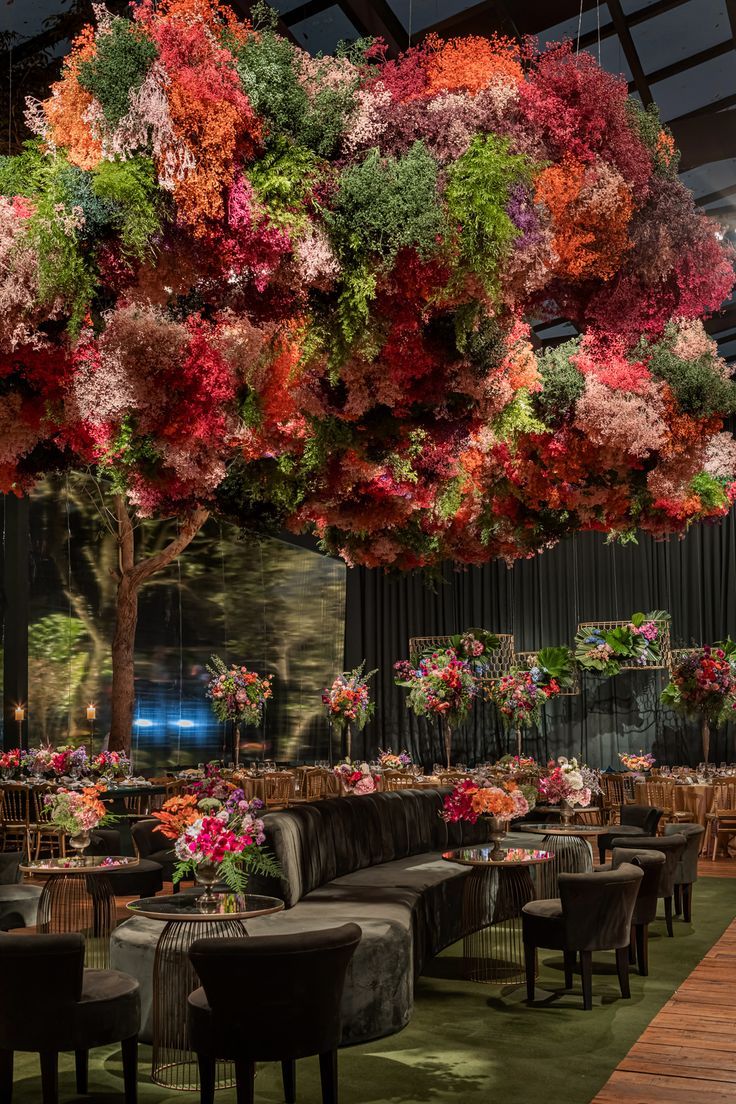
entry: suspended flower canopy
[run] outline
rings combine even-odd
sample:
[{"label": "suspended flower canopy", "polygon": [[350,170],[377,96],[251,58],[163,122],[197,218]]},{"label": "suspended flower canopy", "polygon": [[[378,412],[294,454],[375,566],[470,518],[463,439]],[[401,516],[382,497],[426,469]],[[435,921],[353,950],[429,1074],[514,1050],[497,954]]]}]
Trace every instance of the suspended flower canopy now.
[{"label": "suspended flower canopy", "polygon": [[[531,555],[574,530],[681,532],[694,520],[722,516],[735,495],[736,445],[721,420],[736,409],[736,389],[698,319],[719,307],[734,283],[731,258],[677,176],[677,152],[654,112],[627,98],[626,84],[565,44],[537,53],[502,38],[430,39],[391,60],[379,42],[362,43],[333,57],[313,58],[266,26],[252,27],[215,0],[143,0],[128,21],[98,9],[98,26],[82,32],[46,102],[29,104],[28,119],[37,137],[18,156],[0,160],[0,474],[3,488],[22,490],[49,469],[90,466],[112,475],[142,515],[181,512],[201,503],[233,517],[311,530],[349,562],[410,568],[444,559],[472,563]],[[530,321],[571,320],[580,336],[544,352],[535,347]]]}]

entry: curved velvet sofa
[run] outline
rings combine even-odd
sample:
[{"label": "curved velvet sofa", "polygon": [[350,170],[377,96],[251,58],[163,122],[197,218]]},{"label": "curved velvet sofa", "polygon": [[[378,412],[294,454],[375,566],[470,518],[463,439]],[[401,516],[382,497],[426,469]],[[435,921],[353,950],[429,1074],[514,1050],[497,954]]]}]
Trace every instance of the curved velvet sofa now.
[{"label": "curved velvet sofa", "polygon": [[[265,816],[267,843],[281,865],[282,877],[278,882],[251,882],[250,891],[270,893],[285,900],[285,911],[247,923],[249,934],[260,935],[315,930],[354,921],[362,928],[362,938],[349,969],[342,1006],[343,1045],[360,1043],[400,1031],[412,1017],[414,980],[433,955],[464,936],[463,889],[470,869],[442,860],[442,851],[486,840],[485,825],[447,824],[440,818],[442,790],[408,790],[340,798],[294,806]],[[111,967],[132,974],[141,984],[143,1039],[149,1040],[153,961],[161,923],[136,917],[116,928],[111,941]]]}]

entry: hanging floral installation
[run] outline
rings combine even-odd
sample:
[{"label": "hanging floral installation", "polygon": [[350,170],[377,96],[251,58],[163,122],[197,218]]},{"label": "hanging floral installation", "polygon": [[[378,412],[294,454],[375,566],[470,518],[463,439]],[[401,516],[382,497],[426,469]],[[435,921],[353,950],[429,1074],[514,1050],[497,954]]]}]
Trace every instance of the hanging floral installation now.
[{"label": "hanging floral installation", "polygon": [[[47,101],[29,103],[28,118],[36,137],[18,157],[0,159],[0,485],[20,493],[50,468],[89,467],[109,476],[142,516],[212,508],[237,519],[316,532],[326,549],[353,563],[408,569],[446,559],[469,563],[532,555],[575,530],[594,529],[630,537],[636,528],[659,536],[726,513],[735,493],[736,445],[722,423],[736,408],[736,389],[699,319],[720,306],[734,284],[731,257],[677,176],[677,151],[655,114],[628,98],[625,83],[564,43],[538,53],[501,38],[429,39],[391,60],[380,42],[363,42],[332,57],[313,58],[263,24],[254,28],[215,0],[141,0],[127,20],[97,8],[97,25],[81,33]],[[529,323],[558,318],[571,321],[580,336],[540,352]]]}]

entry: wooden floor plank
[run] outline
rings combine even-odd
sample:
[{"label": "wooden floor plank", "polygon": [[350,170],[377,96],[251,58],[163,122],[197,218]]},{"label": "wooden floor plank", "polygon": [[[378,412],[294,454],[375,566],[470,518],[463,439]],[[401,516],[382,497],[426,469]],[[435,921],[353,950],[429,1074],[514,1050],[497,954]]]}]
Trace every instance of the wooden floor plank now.
[{"label": "wooden floor plank", "polygon": [[[736,919],[724,934],[654,1018],[590,1104],[736,1104]],[[707,865],[719,868],[721,862]]]}]

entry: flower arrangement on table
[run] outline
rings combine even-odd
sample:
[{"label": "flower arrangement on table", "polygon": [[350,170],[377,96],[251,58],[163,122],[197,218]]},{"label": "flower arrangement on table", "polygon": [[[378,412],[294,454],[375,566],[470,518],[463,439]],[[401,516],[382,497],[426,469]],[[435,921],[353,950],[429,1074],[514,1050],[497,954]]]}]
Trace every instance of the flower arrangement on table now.
[{"label": "flower arrangement on table", "polygon": [[340,782],[348,793],[359,795],[373,793],[376,789],[376,784],[368,764],[363,762],[359,764],[346,760],[334,767],[334,772]]},{"label": "flower arrangement on table", "polygon": [[109,813],[100,796],[104,791],[104,785],[99,784],[76,790],[60,789],[44,797],[44,805],[48,812],[48,824],[71,837],[72,846],[82,851],[89,845],[89,832],[102,825],[114,822],[116,818]]},{"label": "flower arrangement on table", "polygon": [[513,775],[522,774],[532,774],[539,773],[542,769],[533,757],[520,755],[507,754],[500,759],[493,765],[492,769],[498,771],[506,772]]},{"label": "flower arrangement on table", "polygon": [[89,774],[90,766],[89,759],[85,746],[73,747],[66,744],[57,748],[48,745],[43,745],[37,748],[30,748],[24,753],[22,763],[24,771],[30,776],[39,776],[53,778],[64,778],[81,779]]},{"label": "flower arrangement on table", "polygon": [[628,623],[609,628],[587,626],[579,629],[575,639],[575,657],[581,668],[608,676],[615,676],[625,667],[655,665],[663,660],[661,641],[664,625],[671,619],[667,611],[654,611],[647,614],[635,613]]},{"label": "flower arrangement on table", "polygon": [[638,754],[632,753],[619,753],[619,758],[623,766],[629,771],[635,773],[645,773],[651,770],[657,760],[652,753],[645,753],[641,749]]},{"label": "flower arrangement on table", "polygon": [[186,784],[185,793],[193,796],[199,801],[206,799],[214,799],[225,802],[238,787],[224,776],[222,764],[218,761],[209,761],[204,768],[204,778],[196,778]]},{"label": "flower arrangement on table", "polygon": [[384,769],[393,770],[405,770],[413,765],[413,761],[411,756],[405,749],[395,755],[390,748],[386,750],[379,749],[378,758],[379,766]]},{"label": "flower arrangement on table", "polygon": [[601,792],[598,773],[586,765],[579,765],[576,758],[559,757],[556,762],[552,761],[548,764],[547,773],[541,776],[537,783],[538,794],[548,805],[562,805],[563,820],[569,819],[572,807],[585,808],[589,807],[595,795]]},{"label": "flower arrangement on table", "polygon": [[474,824],[481,818],[488,822],[490,840],[497,845],[506,833],[509,821],[527,815],[533,805],[527,799],[523,788],[512,781],[490,781],[478,772],[474,772],[460,782],[445,796],[440,816],[447,822],[467,821]]},{"label": "flower arrangement on table", "polygon": [[272,675],[262,676],[243,665],[234,664],[229,667],[217,656],[213,656],[207,668],[210,678],[206,694],[211,700],[213,711],[218,720],[256,725],[260,723],[267,702],[272,696]]},{"label": "flower arrangement on table", "polygon": [[661,702],[686,716],[700,718],[704,760],[708,763],[710,742],[710,724],[716,726],[732,718],[736,707],[736,643],[728,637],[725,641],[703,647],[687,654],[676,663],[672,671],[670,681],[661,693]]},{"label": "flower arrangement on table", "polygon": [[159,820],[161,833],[173,841],[177,861],[172,880],[177,883],[186,876],[193,876],[208,888],[220,879],[234,892],[245,893],[248,875],[278,877],[280,873],[278,863],[263,847],[265,839],[264,826],[260,814],[264,804],[258,799],[247,801],[241,789],[235,789],[224,801],[210,797],[199,799],[192,794],[171,798],[153,816]]},{"label": "flower arrangement on table", "polygon": [[125,752],[111,751],[105,750],[92,757],[89,764],[91,774],[98,777],[117,781],[125,778],[129,778],[131,774],[131,761]]},{"label": "flower arrangement on table", "polygon": [[23,749],[16,747],[0,753],[0,774],[4,780],[15,780],[19,779],[26,773],[25,768],[25,764],[27,756],[27,749]]}]

